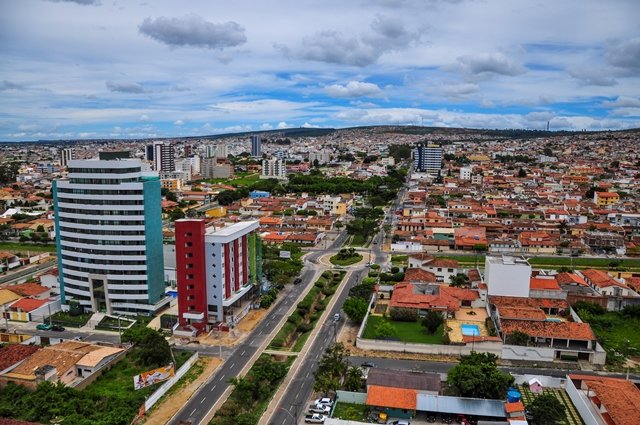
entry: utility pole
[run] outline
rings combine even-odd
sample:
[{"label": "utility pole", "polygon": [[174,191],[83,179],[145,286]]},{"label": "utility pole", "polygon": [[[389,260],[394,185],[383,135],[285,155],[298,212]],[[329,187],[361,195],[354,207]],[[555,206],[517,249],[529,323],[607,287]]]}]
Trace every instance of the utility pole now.
[{"label": "utility pole", "polygon": [[119,344],[122,345],[122,335],[121,324],[120,315],[118,315],[118,326],[119,340]]}]

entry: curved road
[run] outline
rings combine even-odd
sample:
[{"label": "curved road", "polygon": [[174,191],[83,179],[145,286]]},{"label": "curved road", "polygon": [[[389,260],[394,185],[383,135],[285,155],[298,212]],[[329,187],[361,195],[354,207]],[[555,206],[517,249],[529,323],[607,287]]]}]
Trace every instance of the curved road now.
[{"label": "curved road", "polygon": [[296,303],[305,286],[313,284],[312,279],[318,268],[315,264],[318,258],[330,250],[334,250],[340,247],[346,239],[346,232],[342,231],[337,237],[327,251],[309,253],[305,258],[305,266],[300,276],[305,284],[292,286],[290,291],[278,300],[275,306],[246,338],[243,342],[233,349],[229,354],[226,361],[216,371],[209,380],[194,393],[185,406],[180,409],[167,424],[177,425],[182,421],[190,422],[194,425],[202,423],[213,407],[230,385],[228,381],[232,378],[238,376],[256,352],[269,336],[275,326],[284,316],[292,305]]}]

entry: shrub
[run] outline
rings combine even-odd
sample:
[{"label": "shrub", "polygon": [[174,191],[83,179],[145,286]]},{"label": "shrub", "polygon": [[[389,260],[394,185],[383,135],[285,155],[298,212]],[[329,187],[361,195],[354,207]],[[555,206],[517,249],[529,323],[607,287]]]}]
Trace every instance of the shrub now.
[{"label": "shrub", "polygon": [[303,333],[311,331],[313,329],[313,325],[309,323],[300,323],[297,327],[297,331],[301,333]]},{"label": "shrub", "polygon": [[291,316],[288,317],[287,321],[295,325],[299,325],[301,323],[302,319],[302,317],[294,312]]},{"label": "shrub", "polygon": [[267,294],[268,295],[263,295],[262,299],[261,297],[260,306],[262,308],[269,308],[273,302],[275,300],[271,296]]},{"label": "shrub", "polygon": [[577,311],[584,311],[589,313],[593,315],[600,315],[606,313],[606,309],[599,305],[594,303],[582,301],[577,301],[572,307]]},{"label": "shrub", "polygon": [[333,288],[323,288],[322,290],[322,294],[326,295],[324,296],[329,296],[334,294],[335,293],[335,289]]},{"label": "shrub", "polygon": [[278,337],[274,337],[271,343],[271,346],[278,348],[280,348],[284,346],[284,341],[282,338]]},{"label": "shrub", "polygon": [[411,322],[415,322],[418,318],[417,314],[417,310],[413,309],[393,307],[390,311],[390,316],[393,321]]}]

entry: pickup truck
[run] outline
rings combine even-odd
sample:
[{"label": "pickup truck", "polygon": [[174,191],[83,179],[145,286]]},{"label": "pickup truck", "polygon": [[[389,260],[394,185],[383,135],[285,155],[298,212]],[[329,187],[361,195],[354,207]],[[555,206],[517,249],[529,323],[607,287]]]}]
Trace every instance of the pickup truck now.
[{"label": "pickup truck", "polygon": [[325,416],[320,414],[315,413],[313,414],[309,414],[305,416],[305,423],[320,423],[320,424],[324,423],[326,418]]},{"label": "pickup truck", "polygon": [[311,404],[309,407],[309,411],[310,413],[327,414],[331,411],[331,407],[327,405],[317,404]]}]

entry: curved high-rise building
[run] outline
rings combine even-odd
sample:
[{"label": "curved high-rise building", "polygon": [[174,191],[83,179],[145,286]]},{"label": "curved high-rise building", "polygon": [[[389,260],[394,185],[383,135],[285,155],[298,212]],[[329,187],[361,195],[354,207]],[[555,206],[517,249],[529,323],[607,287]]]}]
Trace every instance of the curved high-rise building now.
[{"label": "curved high-rise building", "polygon": [[99,159],[85,160],[72,160],[68,162],[68,179],[54,181],[53,188],[60,287],[63,305],[75,300],[87,311],[103,311],[109,314],[152,314],[168,302],[164,295],[163,259],[160,182],[156,173],[142,172],[140,159],[129,159],[128,152],[102,152]]}]

